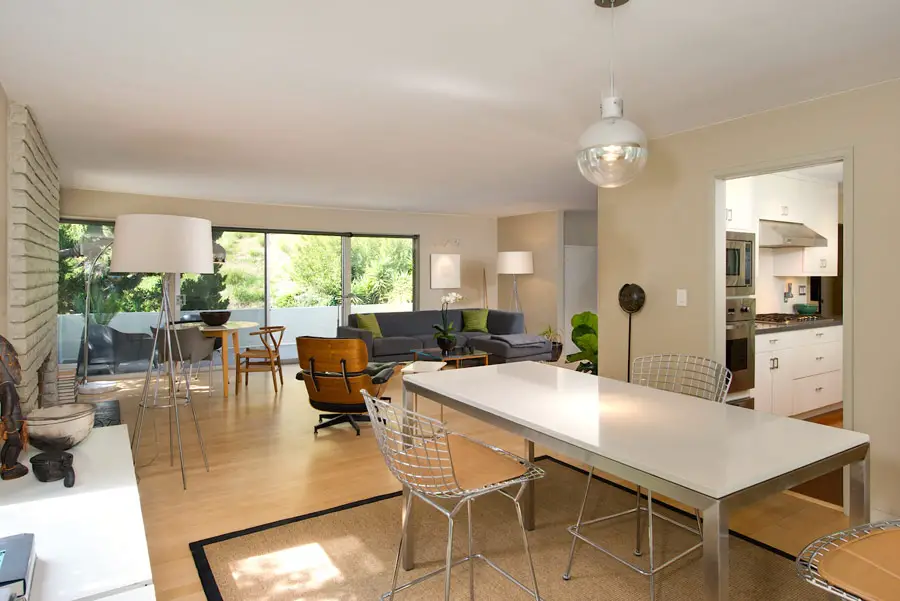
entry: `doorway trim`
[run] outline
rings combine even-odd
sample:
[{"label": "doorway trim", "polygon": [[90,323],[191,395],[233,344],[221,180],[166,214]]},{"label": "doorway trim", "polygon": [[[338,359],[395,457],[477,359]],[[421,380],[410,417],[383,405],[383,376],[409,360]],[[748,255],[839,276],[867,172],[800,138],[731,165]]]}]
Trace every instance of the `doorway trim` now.
[{"label": "doorway trim", "polygon": [[725,362],[725,275],[722,267],[724,263],[725,217],[725,180],[764,175],[839,161],[843,161],[843,206],[842,219],[844,232],[843,259],[844,263],[843,284],[843,312],[842,316],[843,330],[842,385],[843,421],[845,429],[853,429],[854,425],[854,294],[855,271],[854,198],[854,148],[849,147],[807,154],[727,169],[717,170],[711,173],[709,191],[711,198],[711,217],[714,221],[714,264],[711,269],[710,287],[709,292],[715,300],[714,309],[710,318],[711,346],[718,361]]}]

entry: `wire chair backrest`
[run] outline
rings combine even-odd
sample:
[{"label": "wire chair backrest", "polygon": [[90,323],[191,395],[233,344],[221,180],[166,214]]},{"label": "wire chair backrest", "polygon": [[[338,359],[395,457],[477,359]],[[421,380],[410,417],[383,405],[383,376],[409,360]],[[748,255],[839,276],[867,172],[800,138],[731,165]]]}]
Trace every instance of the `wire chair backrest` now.
[{"label": "wire chair backrest", "polygon": [[449,445],[448,433],[443,424],[439,421],[375,398],[366,391],[362,391],[377,443],[389,469],[401,483],[422,494],[434,497],[455,497],[464,494],[455,476]]},{"label": "wire chair backrest", "polygon": [[716,402],[724,402],[732,377],[730,370],[716,362],[699,356],[672,354],[659,354],[634,358],[632,372],[632,383],[639,385],[695,397]]}]

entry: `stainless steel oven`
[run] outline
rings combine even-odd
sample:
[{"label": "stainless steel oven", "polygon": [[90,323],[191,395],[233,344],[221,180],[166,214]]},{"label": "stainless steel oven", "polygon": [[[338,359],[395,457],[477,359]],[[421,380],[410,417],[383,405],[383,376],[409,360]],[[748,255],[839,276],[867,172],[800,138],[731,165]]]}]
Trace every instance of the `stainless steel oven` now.
[{"label": "stainless steel oven", "polygon": [[755,337],[756,333],[755,318],[755,299],[749,298],[726,299],[726,366],[732,373],[730,392],[738,392],[754,388],[755,380]]},{"label": "stainless steel oven", "polygon": [[755,234],[734,232],[726,232],[726,250],[725,254],[726,282],[726,296],[747,296],[755,293],[755,254],[756,238]]}]

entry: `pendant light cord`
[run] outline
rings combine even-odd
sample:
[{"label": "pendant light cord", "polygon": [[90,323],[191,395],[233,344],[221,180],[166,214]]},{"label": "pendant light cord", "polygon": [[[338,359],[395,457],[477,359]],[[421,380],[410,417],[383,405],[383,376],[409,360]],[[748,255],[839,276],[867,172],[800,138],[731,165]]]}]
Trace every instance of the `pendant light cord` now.
[{"label": "pendant light cord", "polygon": [[616,96],[615,89],[614,68],[613,70],[615,49],[615,20],[616,0],[610,0],[611,15],[610,24],[611,22],[610,32],[609,65],[610,91],[610,96],[612,97]]}]

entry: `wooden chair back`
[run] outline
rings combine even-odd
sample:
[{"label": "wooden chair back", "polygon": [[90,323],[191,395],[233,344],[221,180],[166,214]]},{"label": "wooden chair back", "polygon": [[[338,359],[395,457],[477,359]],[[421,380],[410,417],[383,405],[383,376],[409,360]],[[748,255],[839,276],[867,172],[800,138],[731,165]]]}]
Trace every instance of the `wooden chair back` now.
[{"label": "wooden chair back", "polygon": [[280,355],[280,348],[286,327],[284,326],[262,326],[257,331],[249,333],[250,335],[259,337],[263,345],[270,356],[274,357]]},{"label": "wooden chair back", "polygon": [[298,358],[308,393],[311,402],[344,405],[360,405],[365,404],[361,392],[365,389],[375,394],[376,388],[369,374],[363,373],[368,365],[368,356],[365,343],[358,339],[338,339],[307,337],[296,337]]}]

